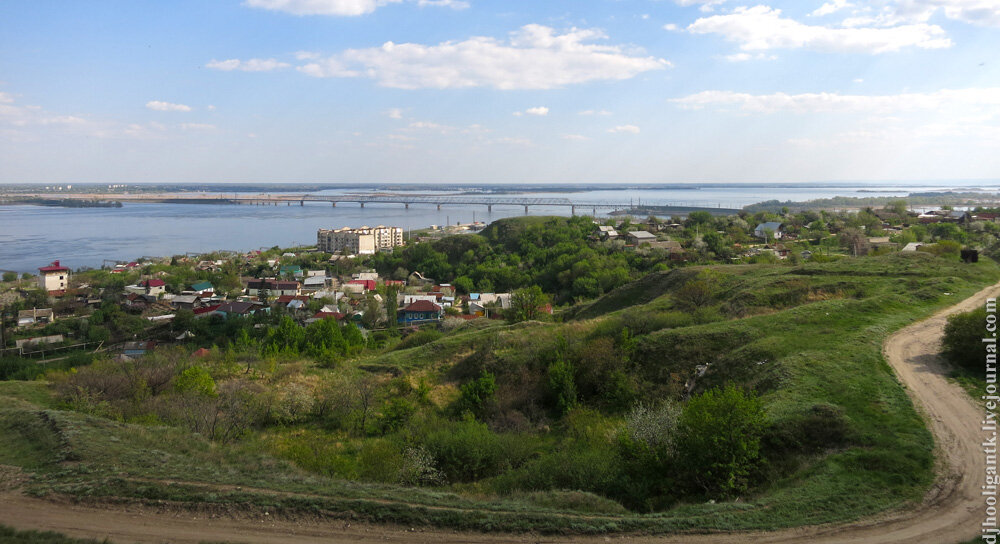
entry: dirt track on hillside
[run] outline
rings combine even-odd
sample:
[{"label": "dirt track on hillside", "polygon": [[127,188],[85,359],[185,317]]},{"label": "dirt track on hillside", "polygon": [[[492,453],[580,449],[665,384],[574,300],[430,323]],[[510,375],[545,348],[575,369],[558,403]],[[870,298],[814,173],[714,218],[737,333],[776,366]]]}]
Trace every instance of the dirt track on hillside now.
[{"label": "dirt track on hillside", "polygon": [[985,507],[980,492],[986,462],[979,444],[987,437],[980,429],[983,411],[972,402],[965,391],[945,379],[946,371],[936,356],[947,314],[975,309],[1000,291],[999,283],[930,318],[900,330],[888,338],[883,348],[886,357],[927,421],[937,443],[938,478],[921,505],[907,512],[892,512],[876,518],[839,526],[809,527],[761,533],[749,532],[711,535],[559,537],[523,535],[467,533],[441,529],[401,527],[339,521],[303,521],[273,520],[263,515],[235,518],[160,509],[138,505],[103,508],[51,502],[27,497],[15,492],[0,493],[0,523],[19,528],[53,530],[77,537],[106,538],[117,543],[195,543],[204,542],[319,544],[394,542],[437,544],[458,543],[540,542],[731,543],[797,543],[846,544],[959,543],[977,536]]}]

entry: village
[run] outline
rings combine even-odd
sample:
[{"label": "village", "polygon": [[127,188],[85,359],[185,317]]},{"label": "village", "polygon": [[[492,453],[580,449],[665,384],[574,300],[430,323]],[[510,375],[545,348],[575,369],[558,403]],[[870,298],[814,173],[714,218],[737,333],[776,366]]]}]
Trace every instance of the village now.
[{"label": "village", "polygon": [[[424,270],[396,269],[387,276],[368,266],[371,257],[418,244],[429,244],[444,237],[479,233],[485,224],[433,227],[404,241],[402,228],[384,226],[317,230],[317,246],[284,250],[278,248],[132,261],[76,274],[57,260],[39,268],[35,278],[25,274],[6,285],[0,299],[5,309],[11,309],[1,347],[3,355],[39,356],[72,349],[112,349],[121,356],[138,357],[159,343],[182,343],[194,334],[169,323],[216,317],[220,319],[287,316],[303,327],[325,319],[356,326],[365,337],[377,330],[405,331],[450,320],[504,319],[511,309],[514,289],[497,292],[477,289],[461,278],[433,278]],[[629,217],[594,221],[589,241],[613,252],[638,252],[673,267],[706,262],[750,262],[799,261],[844,256],[918,251],[930,241],[943,242],[973,225],[998,224],[1000,213],[941,210],[917,213],[895,207],[855,214],[802,212],[780,216],[757,214],[759,221],[751,223],[747,217],[714,218],[696,213],[684,218],[635,220]],[[74,320],[95,321],[93,314],[106,314],[109,301],[123,313],[121,320],[132,320],[130,326],[77,328],[68,325]],[[555,312],[549,297],[542,297],[534,314],[550,316]],[[939,234],[924,234],[930,226]]]}]

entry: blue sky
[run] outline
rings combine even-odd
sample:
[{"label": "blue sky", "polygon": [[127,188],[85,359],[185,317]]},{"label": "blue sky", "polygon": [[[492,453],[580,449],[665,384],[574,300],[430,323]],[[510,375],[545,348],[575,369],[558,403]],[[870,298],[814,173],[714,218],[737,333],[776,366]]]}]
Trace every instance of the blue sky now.
[{"label": "blue sky", "polygon": [[53,2],[8,0],[0,4],[0,183],[145,182],[706,182],[1000,179],[1000,0],[821,0],[811,1],[672,0],[518,1],[454,0],[269,0]]}]

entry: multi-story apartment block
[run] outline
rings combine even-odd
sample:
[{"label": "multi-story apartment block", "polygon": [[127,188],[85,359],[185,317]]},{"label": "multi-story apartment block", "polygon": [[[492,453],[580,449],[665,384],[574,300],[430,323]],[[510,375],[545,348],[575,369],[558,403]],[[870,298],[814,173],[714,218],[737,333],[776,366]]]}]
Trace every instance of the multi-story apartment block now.
[{"label": "multi-story apartment block", "polygon": [[325,252],[360,255],[371,254],[381,250],[389,250],[394,247],[403,245],[403,228],[380,226],[374,227],[365,226],[355,229],[347,227],[334,230],[318,229],[317,244],[319,250]]}]

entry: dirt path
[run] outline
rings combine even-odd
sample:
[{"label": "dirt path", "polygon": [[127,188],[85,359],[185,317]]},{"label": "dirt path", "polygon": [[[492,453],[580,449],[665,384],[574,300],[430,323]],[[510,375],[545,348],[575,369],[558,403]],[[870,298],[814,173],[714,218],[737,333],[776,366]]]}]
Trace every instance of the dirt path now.
[{"label": "dirt path", "polygon": [[75,537],[107,538],[116,543],[197,543],[207,541],[258,544],[279,542],[295,544],[396,542],[445,544],[450,543],[548,542],[723,543],[796,543],[847,544],[958,543],[978,536],[984,508],[979,492],[986,464],[979,444],[986,438],[980,428],[983,411],[972,402],[965,391],[945,379],[946,372],[936,355],[947,315],[980,307],[987,296],[1000,294],[1000,282],[930,318],[900,330],[888,338],[884,346],[885,356],[925,417],[936,440],[940,476],[922,504],[909,512],[895,512],[879,518],[839,526],[799,528],[765,533],[743,533],[654,537],[628,536],[559,538],[530,535],[478,534],[439,529],[411,528],[362,523],[273,520],[267,517],[221,518],[187,512],[165,511],[143,506],[101,508],[56,503],[9,492],[0,494],[0,523],[18,528],[54,530]]}]

